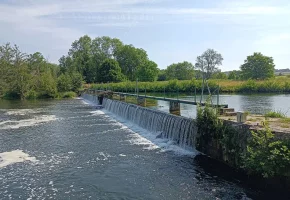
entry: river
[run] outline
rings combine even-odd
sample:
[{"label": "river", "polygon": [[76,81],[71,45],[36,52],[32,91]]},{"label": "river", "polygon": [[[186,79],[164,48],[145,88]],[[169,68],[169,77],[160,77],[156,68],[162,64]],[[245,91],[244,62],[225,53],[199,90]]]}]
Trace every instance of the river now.
[{"label": "river", "polygon": [[275,197],[282,199],[283,197],[269,191],[260,191],[249,187],[230,173],[215,170],[216,166],[209,162],[203,162],[197,151],[185,150],[168,141],[150,142],[150,133],[113,115],[105,110],[97,110],[91,105],[80,99],[71,100],[19,101],[0,101],[0,199],[103,199],[164,199],[168,200],[187,199],[268,199]]},{"label": "river", "polygon": [[[226,95],[224,94],[219,96],[219,104],[228,104],[229,108],[233,108],[237,111],[247,111],[253,114],[264,114],[269,111],[274,111],[279,112],[289,117],[290,117],[290,94],[250,94],[252,95],[246,94],[228,94]],[[181,104],[181,115],[186,117],[195,118],[196,116],[196,106],[193,105]],[[169,112],[169,102],[161,101],[156,101],[156,105],[150,107],[154,109],[161,110],[165,112]],[[195,97],[193,95],[180,94],[178,97],[175,95],[167,97],[183,99],[195,101]],[[216,104],[217,102],[217,96],[213,96],[213,103]],[[200,96],[196,97],[197,102],[201,101],[200,100]],[[162,96],[163,95],[159,93],[154,95]],[[207,96],[204,96],[203,100],[207,99]]]}]

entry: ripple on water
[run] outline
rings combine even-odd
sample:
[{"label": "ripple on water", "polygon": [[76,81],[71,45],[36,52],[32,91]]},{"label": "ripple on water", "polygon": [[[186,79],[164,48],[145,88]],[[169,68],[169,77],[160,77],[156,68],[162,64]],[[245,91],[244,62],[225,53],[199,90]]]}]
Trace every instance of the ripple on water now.
[{"label": "ripple on water", "polygon": [[9,120],[0,122],[0,129],[18,129],[22,127],[35,126],[44,123],[57,120],[56,116],[54,115],[42,115],[40,116],[36,116],[32,118],[28,119],[16,120]]}]

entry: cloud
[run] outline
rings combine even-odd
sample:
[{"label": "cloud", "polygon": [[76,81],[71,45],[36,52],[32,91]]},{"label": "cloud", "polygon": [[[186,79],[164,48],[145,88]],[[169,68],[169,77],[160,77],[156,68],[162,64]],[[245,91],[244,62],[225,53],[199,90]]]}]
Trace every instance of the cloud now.
[{"label": "cloud", "polygon": [[[280,3],[270,0],[266,2],[258,0],[248,1],[231,1],[221,0],[213,5],[212,1],[205,1],[202,6],[200,1],[182,0],[180,2],[164,0],[61,0],[25,0],[21,1],[15,0],[0,0],[0,24],[1,28],[0,37],[0,42],[14,41],[18,44],[37,46],[37,50],[45,52],[50,52],[52,61],[56,62],[59,57],[67,51],[71,43],[76,39],[85,34],[92,33],[97,34],[99,29],[114,28],[122,28],[128,30],[135,27],[156,24],[164,24],[168,25],[172,24],[172,28],[177,24],[186,23],[190,25],[202,22],[208,26],[217,24],[221,26],[227,25],[229,27],[235,25],[245,30],[250,29],[268,29],[278,25],[285,27],[290,22],[280,19],[285,19],[290,17],[290,8],[288,3]],[[288,36],[282,34],[277,37],[263,36],[259,43],[278,43],[288,38]],[[182,6],[181,2],[189,1],[188,6]],[[283,33],[288,30],[283,28]],[[51,50],[56,51],[51,53]]]}]

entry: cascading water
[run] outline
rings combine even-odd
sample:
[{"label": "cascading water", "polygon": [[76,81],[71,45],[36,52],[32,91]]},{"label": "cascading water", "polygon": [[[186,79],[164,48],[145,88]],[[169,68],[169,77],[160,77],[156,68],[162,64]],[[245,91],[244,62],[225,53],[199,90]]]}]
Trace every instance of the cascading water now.
[{"label": "cascading water", "polygon": [[98,96],[87,94],[82,94],[82,98],[89,101],[90,102],[97,104],[99,104]]},{"label": "cascading water", "polygon": [[[154,133],[158,136],[174,141],[175,143],[183,148],[195,148],[195,137],[197,129],[194,120],[187,118],[173,115],[160,111],[138,106],[136,105],[104,98],[103,103],[103,107],[110,112],[115,114],[137,125],[142,128]],[[98,100],[97,96],[90,95],[84,93],[83,98],[87,100],[97,104]]]}]

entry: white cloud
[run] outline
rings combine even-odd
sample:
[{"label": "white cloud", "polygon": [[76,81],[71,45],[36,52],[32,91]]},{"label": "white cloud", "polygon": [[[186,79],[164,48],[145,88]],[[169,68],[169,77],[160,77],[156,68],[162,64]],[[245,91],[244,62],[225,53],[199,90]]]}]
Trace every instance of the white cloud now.
[{"label": "white cloud", "polygon": [[[72,41],[85,34],[92,29],[111,27],[118,27],[130,29],[131,27],[149,25],[155,23],[187,23],[191,25],[196,22],[204,21],[204,23],[209,25],[213,24],[230,25],[237,24],[246,29],[256,29],[260,27],[266,29],[277,24],[284,26],[290,22],[286,21],[282,22],[280,19],[285,19],[290,18],[290,9],[289,4],[280,4],[276,3],[268,4],[261,1],[223,1],[215,6],[209,5],[202,8],[198,7],[196,1],[192,1],[191,7],[177,7],[171,6],[164,7],[168,1],[164,0],[77,0],[44,0],[40,1],[34,0],[21,1],[13,0],[8,3],[0,3],[0,24],[1,28],[0,37],[0,42],[14,41],[21,46],[21,44],[35,46],[39,46],[37,50],[47,53],[51,50],[58,50],[55,52],[50,52],[52,61],[56,62],[58,58],[67,51]],[[289,35],[285,34],[270,36],[263,36],[259,43],[268,44],[281,43],[286,40],[289,41]],[[265,17],[273,18],[273,21],[269,22]],[[275,16],[279,18],[275,22]],[[284,31],[288,31],[284,27]]]}]

